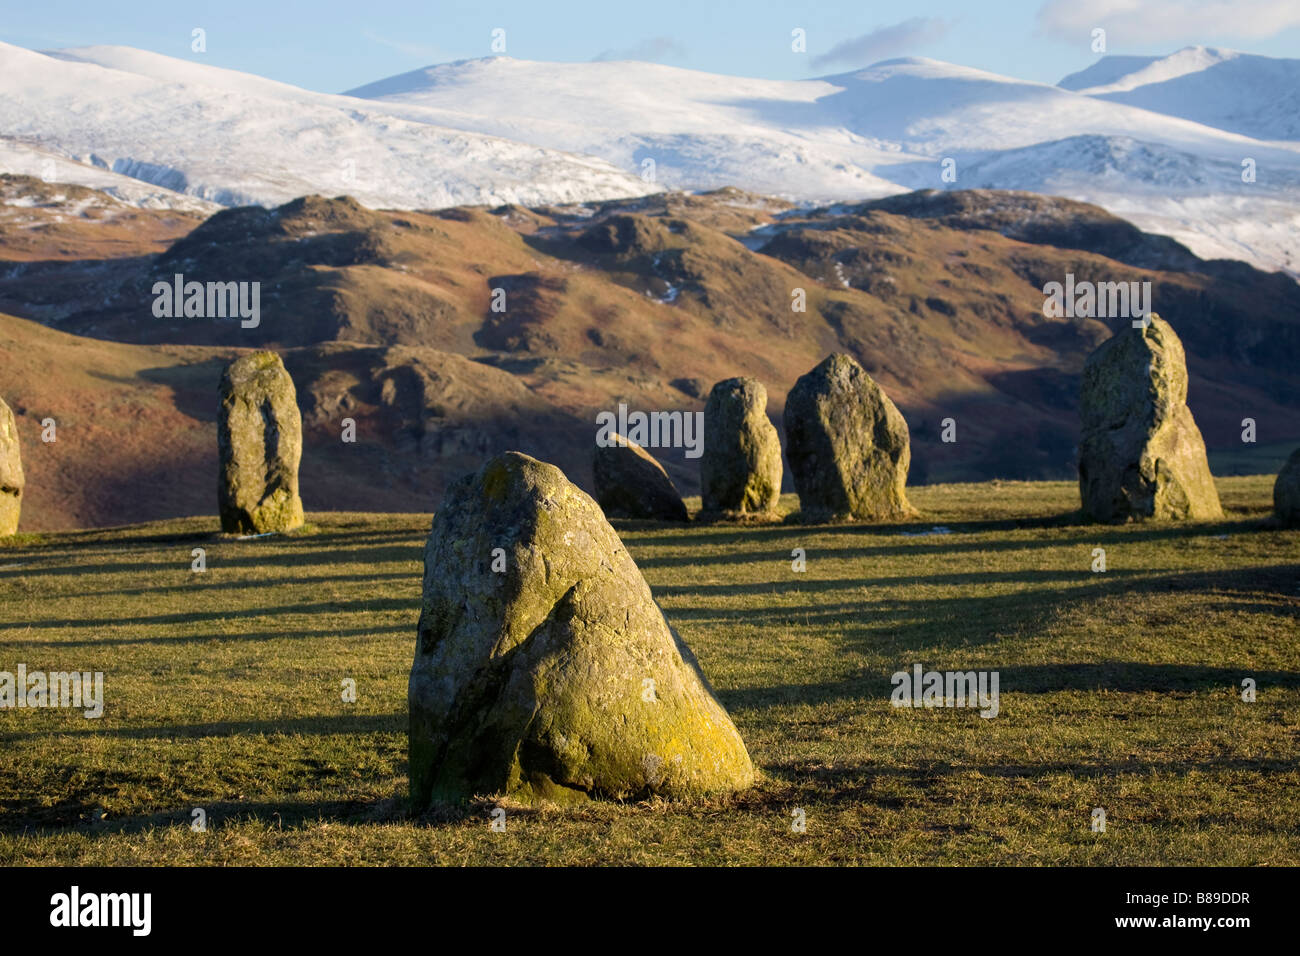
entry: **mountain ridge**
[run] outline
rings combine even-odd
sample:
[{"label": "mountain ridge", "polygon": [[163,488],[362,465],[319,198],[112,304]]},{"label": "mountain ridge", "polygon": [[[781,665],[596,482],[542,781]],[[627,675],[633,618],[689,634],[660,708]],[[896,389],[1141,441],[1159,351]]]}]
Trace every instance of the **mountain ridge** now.
[{"label": "mountain ridge", "polygon": [[[408,71],[337,94],[317,93],[244,73],[128,48],[100,46],[51,51],[48,55],[0,44],[0,58],[15,62],[0,81],[0,165],[19,139],[62,160],[50,175],[80,181],[78,169],[98,168],[156,186],[147,201],[164,203],[171,193],[227,205],[276,205],[309,193],[352,195],[370,208],[446,208],[459,205],[547,204],[647,195],[663,189],[709,190],[730,185],[804,204],[867,200],[932,186],[1027,189],[1102,204],[1152,232],[1170,234],[1205,258],[1232,256],[1271,270],[1300,271],[1300,138],[1284,105],[1258,115],[1278,125],[1277,136],[1264,140],[1120,100],[1152,90],[1092,95],[920,57],[895,58],[857,69],[798,81],[736,77],[643,62],[546,63],[503,57],[469,59]],[[1235,55],[1228,65],[1272,63],[1289,70],[1298,62]],[[1242,181],[1243,158],[1258,166],[1258,178]],[[1088,153],[1114,157],[1098,165]],[[26,70],[40,83],[17,79]]]}]

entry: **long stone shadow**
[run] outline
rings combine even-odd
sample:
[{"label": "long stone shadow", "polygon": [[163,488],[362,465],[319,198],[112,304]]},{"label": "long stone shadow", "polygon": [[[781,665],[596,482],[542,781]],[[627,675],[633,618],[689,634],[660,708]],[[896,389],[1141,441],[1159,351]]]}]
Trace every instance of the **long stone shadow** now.
[{"label": "long stone shadow", "polygon": [[[859,603],[772,608],[765,612],[745,611],[746,621],[765,620],[779,626],[819,625],[843,631],[846,648],[907,655],[911,651],[974,647],[998,642],[1006,632],[1017,633],[1045,626],[1048,617],[1097,600],[1123,595],[1141,601],[1143,594],[1193,592],[1215,595],[1276,594],[1280,603],[1233,600],[1215,602],[1216,609],[1282,616],[1300,620],[1300,599],[1295,593],[1300,564],[1243,568],[1228,572],[1184,572],[1123,580],[1099,581],[1080,589],[1052,589],[1032,592],[1033,604],[1028,606],[1026,592],[975,597],[867,600]],[[862,674],[821,685],[788,685],[719,691],[728,706],[746,707],[775,696],[781,702],[804,701],[810,693],[816,702],[862,696],[863,681],[877,678]],[[1184,676],[1195,675],[1193,686],[1204,684],[1208,671],[1195,665],[1116,664],[1125,671],[1088,671],[1089,665],[1067,664],[1040,668],[1046,673],[1057,674],[1060,669],[1071,669],[1075,675],[1109,675],[1108,680],[1141,673],[1143,668],[1180,667]],[[671,619],[716,619],[734,616],[728,609],[673,609]],[[1257,676],[1244,668],[1217,675],[1224,680],[1235,675],[1234,686],[1245,676]],[[1034,668],[1012,668],[1003,675],[1003,691],[1013,688],[1005,675],[1034,673]],[[888,610],[893,621],[872,626],[868,615]],[[978,630],[952,628],[953,618],[978,622]],[[1268,675],[1290,687],[1293,677],[1275,670]],[[886,697],[889,690],[888,675],[877,676]],[[1045,690],[1067,689],[1068,685],[1047,684]],[[939,667],[939,661],[922,661],[929,667]]]},{"label": "long stone shadow", "polygon": [[[422,548],[414,545],[402,546],[393,545],[385,547],[366,547],[340,551],[312,548],[300,551],[277,548],[269,548],[255,553],[222,555],[220,563],[224,567],[262,566],[266,564],[295,567],[332,566],[345,563],[383,563],[416,562],[422,560]],[[116,573],[146,573],[166,570],[165,564],[158,560],[147,562],[111,562],[100,564],[63,565],[47,567],[31,566],[20,569],[22,575],[71,575]],[[189,565],[190,559],[188,553],[177,553],[177,567]],[[231,542],[233,544],[257,546],[255,542]]]},{"label": "long stone shadow", "polygon": [[[1260,690],[1281,687],[1288,689],[1300,689],[1300,672],[1172,664],[1108,661],[1096,663],[999,667],[999,696],[1013,694],[1041,694],[1068,691],[1110,691],[1122,693],[1156,692],[1161,693],[1190,692],[1231,689],[1239,692],[1243,676],[1255,679]],[[889,701],[893,690],[889,672],[863,673],[837,681],[718,690],[717,695],[728,710],[752,710],[788,704],[812,705],[852,700]],[[895,670],[907,670],[914,663],[922,663],[927,670],[968,670],[975,669],[937,658],[926,661],[898,661]]]},{"label": "long stone shadow", "polygon": [[259,821],[289,830],[324,821],[334,823],[387,822],[407,818],[404,805],[395,800],[368,801],[346,800],[316,802],[296,801],[266,801],[262,802],[212,801],[195,798],[192,807],[108,819],[98,823],[87,822],[98,807],[76,799],[64,799],[49,805],[16,807],[12,812],[21,816],[21,823],[6,822],[0,816],[0,833],[34,835],[43,831],[80,832],[90,835],[130,834],[177,825],[190,826],[193,807],[200,807],[206,812],[208,830],[218,830],[222,824]]},{"label": "long stone shadow", "polygon": [[[1300,618],[1300,599],[1294,592],[1300,577],[1300,564],[1244,568],[1231,572],[1185,572],[1143,577],[1136,571],[1126,578],[1086,574],[1093,579],[1074,588],[1041,588],[1000,594],[915,598],[888,596],[834,604],[814,603],[744,610],[745,623],[781,628],[816,627],[841,631],[844,649],[878,653],[883,651],[905,654],[910,650],[979,646],[997,643],[1006,637],[1047,627],[1051,616],[1082,605],[1117,596],[1130,596],[1140,601],[1142,594],[1192,592],[1219,595],[1275,593],[1278,603],[1249,600],[1225,600],[1214,603],[1213,609]],[[681,607],[666,610],[670,622],[735,620],[738,613],[731,608]],[[946,575],[918,579],[918,583],[941,584],[949,579]]]},{"label": "long stone shadow", "polygon": [[[59,648],[68,647],[102,648],[147,645],[176,646],[216,642],[256,643],[277,640],[330,640],[357,637],[373,637],[388,634],[410,634],[413,642],[415,631],[415,617],[413,613],[411,625],[389,625],[341,630],[337,629],[243,632],[235,634],[219,632],[178,636],[174,635],[124,638],[58,639]],[[0,639],[0,646],[27,646],[32,641]]]},{"label": "long stone shadow", "polygon": [[138,596],[171,592],[181,592],[198,595],[208,592],[230,590],[255,590],[260,588],[320,584],[360,584],[388,581],[404,581],[418,586],[420,579],[418,574],[393,572],[384,574],[368,573],[361,575],[330,575],[215,582],[204,580],[192,583],[141,588],[93,590],[82,590],[78,592],[79,596],[109,595],[118,596]]},{"label": "long stone shadow", "polygon": [[[911,585],[929,585],[990,584],[1013,581],[1031,585],[1038,581],[1080,581],[1080,586],[1092,576],[1088,569],[1081,570],[1055,570],[995,571],[869,578],[805,579],[798,575],[777,581],[741,584],[706,584],[686,586],[661,586],[652,588],[655,596],[673,597],[699,595],[730,595],[844,591],[851,588],[904,587]],[[1144,572],[1125,569],[1107,571],[1107,578],[1125,580],[1142,577]]]},{"label": "long stone shadow", "polygon": [[[928,551],[946,553],[1019,551],[1087,544],[1098,546],[1151,541],[1167,541],[1270,530],[1255,518],[1238,521],[1210,524],[1176,525],[1124,530],[1124,526],[1081,524],[1068,526],[1079,533],[1076,537],[1029,540],[962,540],[964,528],[954,523],[946,525],[953,534],[912,538],[908,544],[809,549],[808,558],[855,559],[877,557],[915,557]],[[639,568],[686,567],[720,564],[741,564],[764,560],[764,552],[751,549],[695,557],[676,555],[635,557],[637,545],[658,546],[706,545],[716,548],[735,547],[739,549],[756,538],[800,547],[800,535],[831,533],[867,537],[882,534],[883,525],[859,526],[785,526],[780,530],[762,528],[726,538],[694,535],[676,536],[668,540],[624,538]],[[772,560],[789,560],[787,550],[775,547],[771,552]],[[987,530],[1013,530],[1035,526],[1026,524]]]},{"label": "long stone shadow", "polygon": [[362,733],[405,733],[407,729],[407,713],[375,715],[327,715],[279,720],[229,721],[182,725],[166,725],[147,727],[131,727],[89,728],[78,730],[63,729],[23,732],[0,732],[0,741],[14,741],[60,737],[91,737],[174,740],[180,738],[229,737],[244,735],[295,734],[315,736],[330,736]]},{"label": "long stone shadow", "polygon": [[[1040,571],[980,572],[870,579],[816,579],[799,583],[785,579],[773,582],[708,586],[716,596],[807,591],[815,593],[850,589],[854,587],[965,584],[987,581],[1023,581],[1030,586],[1036,580],[1080,581],[1078,588],[1029,588],[1004,594],[909,601],[901,597],[840,604],[832,607],[822,604],[773,606],[768,612],[747,608],[743,613],[747,622],[766,613],[782,619],[809,613],[825,616],[836,611],[857,615],[882,605],[890,607],[913,606],[918,610],[910,616],[925,621],[924,608],[970,603],[978,614],[990,602],[1014,603],[1021,612],[1028,598],[1048,610],[1064,602],[1091,601],[1110,596],[1145,592],[1272,593],[1282,602],[1292,602],[1294,614],[1300,618],[1300,564],[1250,566],[1229,571],[1197,571],[1151,574],[1136,570],[1113,570],[1097,576],[1087,571]],[[730,608],[680,607],[671,609],[670,619],[712,619],[736,615]],[[662,586],[651,589],[656,596],[691,596],[704,588]],[[1277,613],[1279,606],[1255,603],[1249,609]]]},{"label": "long stone shadow", "polygon": [[[859,763],[845,766],[806,764],[791,759],[761,767],[774,786],[742,795],[741,806],[777,803],[788,807],[792,798],[807,802],[852,803],[894,808],[916,805],[917,796],[882,792],[874,785],[877,779],[903,780],[922,792],[948,779],[976,775],[982,778],[1024,779],[1033,780],[1066,774],[1093,780],[1121,777],[1149,777],[1157,774],[1184,777],[1192,773],[1241,772],[1294,773],[1295,760],[1284,757],[1252,757],[1216,756],[1193,760],[1049,760],[1037,763],[1001,763],[955,764],[948,761],[924,762],[917,766],[893,767]],[[1287,833],[1294,832],[1294,823],[1284,821],[1251,824],[1254,828]]]},{"label": "long stone shadow", "polygon": [[339,613],[344,612],[351,614],[378,611],[416,611],[419,606],[419,598],[403,599],[372,599],[362,601],[341,600],[318,603],[232,610],[228,609],[210,611],[169,614],[131,618],[118,618],[82,619],[74,621],[57,620],[33,622],[21,625],[24,630],[28,628],[40,630],[49,629],[121,626],[178,625],[208,621],[214,618],[245,618],[274,617],[287,614]]}]

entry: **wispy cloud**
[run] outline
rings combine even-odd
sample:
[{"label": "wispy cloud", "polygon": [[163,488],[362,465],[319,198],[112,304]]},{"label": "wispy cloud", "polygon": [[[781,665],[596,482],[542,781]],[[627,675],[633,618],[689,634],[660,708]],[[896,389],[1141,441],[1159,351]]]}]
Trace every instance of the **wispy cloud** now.
[{"label": "wispy cloud", "polygon": [[1038,11],[1038,25],[1044,33],[1061,38],[1087,38],[1095,27],[1105,28],[1109,44],[1175,43],[1190,39],[1211,45],[1220,37],[1263,39],[1300,24],[1300,4],[1293,0],[1048,0]]},{"label": "wispy cloud", "polygon": [[434,45],[400,40],[392,40],[377,34],[370,30],[363,30],[362,35],[365,39],[392,49],[404,55],[422,58],[429,62],[438,62],[449,58],[447,54]]},{"label": "wispy cloud", "polygon": [[627,48],[605,50],[593,58],[593,62],[623,60],[657,61],[668,58],[683,58],[687,51],[677,40],[668,36],[656,36],[641,41]]},{"label": "wispy cloud", "polygon": [[889,26],[882,27],[862,35],[841,41],[825,53],[813,58],[813,66],[819,68],[833,64],[860,66],[936,41],[946,35],[951,25],[949,21],[940,18],[914,17]]}]

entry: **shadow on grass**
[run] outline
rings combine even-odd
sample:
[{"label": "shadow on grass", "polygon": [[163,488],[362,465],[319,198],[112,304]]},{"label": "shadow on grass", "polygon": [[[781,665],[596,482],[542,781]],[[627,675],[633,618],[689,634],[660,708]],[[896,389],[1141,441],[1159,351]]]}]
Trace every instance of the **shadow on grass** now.
[{"label": "shadow on grass", "polygon": [[256,578],[219,582],[197,575],[188,577],[185,584],[165,585],[152,587],[93,590],[85,589],[77,591],[80,596],[106,595],[121,596],[159,595],[169,592],[183,592],[195,596],[214,591],[239,590],[253,590],[270,587],[283,587],[319,584],[331,584],[356,586],[375,582],[402,581],[418,588],[421,582],[419,574],[403,573],[368,573],[362,574],[346,574],[307,576],[288,578]]},{"label": "shadow on grass", "polygon": [[[230,633],[220,632],[194,634],[120,638],[108,637],[81,639],[57,639],[58,648],[101,648],[146,645],[181,646],[214,642],[225,643],[254,643],[278,640],[303,640],[326,641],[359,637],[378,637],[390,634],[407,634],[414,641],[416,627],[413,616],[411,624],[375,626],[349,629],[293,630]],[[20,639],[8,640],[0,639],[0,646],[29,646],[33,641]]]},{"label": "shadow on grass", "polygon": [[[802,576],[791,576],[779,581],[725,585],[697,584],[686,586],[660,586],[652,589],[656,597],[701,596],[719,596],[753,594],[819,593],[883,587],[986,585],[1011,582],[1022,583],[1032,588],[1041,581],[1077,581],[1080,587],[1089,586],[1090,579],[1099,577],[1085,570],[1035,570],[953,573],[872,578],[807,579]],[[1108,579],[1137,579],[1143,575],[1140,571],[1114,569],[1106,573]],[[1026,596],[1023,592],[1017,595],[1023,601]]]},{"label": "shadow on grass", "polygon": [[[286,605],[262,608],[232,609],[159,615],[130,618],[125,617],[92,619],[39,621],[21,625],[22,629],[41,630],[67,628],[173,625],[181,625],[238,618],[274,618],[289,614],[346,613],[352,614],[390,611],[419,612],[420,603],[418,596],[406,599],[341,600],[310,604]],[[233,640],[239,635],[227,635]]]},{"label": "shadow on grass", "polygon": [[139,833],[144,831],[175,826],[191,827],[194,808],[204,809],[208,833],[219,831],[223,824],[259,822],[273,829],[296,830],[317,823],[353,824],[395,822],[409,819],[405,799],[306,801],[211,801],[198,798],[187,808],[95,820],[99,808],[92,802],[71,798],[49,805],[13,807],[6,815],[20,816],[16,821],[0,823],[0,834],[40,836],[45,832],[80,832],[90,836]]},{"label": "shadow on grass", "polygon": [[[349,825],[408,823],[418,826],[454,825],[472,819],[488,820],[499,800],[489,797],[477,797],[464,803],[437,803],[422,813],[410,813],[408,794],[402,789],[389,798],[313,801],[272,800],[264,801],[208,800],[195,797],[190,807],[95,820],[97,804],[72,797],[53,804],[16,804],[6,807],[5,816],[17,819],[0,821],[0,834],[41,836],[42,831],[65,832],[70,830],[92,836],[135,833],[162,828],[191,825],[195,807],[205,810],[207,832],[219,832],[222,826],[243,823],[259,823],[278,830],[299,830],[318,823],[335,823]],[[516,820],[545,813],[540,809],[512,803],[509,814]],[[399,776],[406,774],[406,766],[397,769]]]},{"label": "shadow on grass", "polygon": [[[318,537],[266,539],[245,542],[213,535],[209,539],[212,543],[248,549],[245,553],[224,552],[219,555],[220,566],[228,568],[261,567],[267,565],[294,567],[334,566],[353,563],[371,564],[420,562],[423,556],[422,544],[413,543],[331,550],[313,545],[304,550],[295,550],[294,545],[317,541]],[[51,576],[144,573],[166,572],[169,568],[164,559],[149,561],[110,561],[102,563],[66,565],[50,564],[43,567],[38,561],[42,552],[35,551],[23,569],[9,573],[25,576]],[[182,551],[175,555],[175,568],[186,571],[191,561],[190,553]],[[209,555],[209,565],[217,564],[218,556]],[[409,536],[393,535],[392,540],[404,540]],[[87,547],[87,556],[93,555],[93,549]],[[47,561],[54,562],[60,559],[46,557]],[[108,549],[108,555],[121,549]]]},{"label": "shadow on grass", "polygon": [[[918,662],[937,669],[969,669],[960,662],[950,662],[954,651],[993,643],[1022,634],[1047,632],[1054,616],[1068,615],[1104,599],[1125,598],[1154,615],[1173,614],[1168,607],[1152,607],[1152,595],[1196,594],[1214,599],[1208,610],[1268,615],[1300,620],[1300,597],[1296,593],[1300,564],[1241,568],[1231,571],[1171,573],[1147,578],[1113,578],[1110,573],[1073,589],[1058,588],[976,597],[865,600],[859,603],[821,604],[744,611],[746,622],[779,627],[814,627],[843,633],[845,649],[896,655],[900,670]],[[1060,690],[1175,691],[1239,685],[1243,676],[1289,688],[1300,686],[1298,675],[1279,671],[1257,672],[1246,666],[1228,669],[1182,664],[1116,662],[999,668],[1002,692],[1047,692]],[[829,683],[719,690],[724,706],[738,709],[788,703],[816,703],[860,697],[889,697],[889,674],[852,675]],[[726,610],[686,608],[673,610],[670,619],[725,619],[735,616]],[[947,575],[925,580],[942,584]],[[931,660],[916,660],[920,653],[931,655]],[[1265,594],[1274,598],[1272,603],[1257,598]]]},{"label": "shadow on grass", "polygon": [[[1273,530],[1260,521],[1253,519],[1231,522],[1142,526],[1119,526],[1073,523],[1008,522],[948,523],[951,535],[916,535],[899,544],[869,544],[858,547],[808,549],[808,558],[855,559],[874,557],[916,557],[926,551],[938,553],[1023,551],[1032,549],[1062,547],[1086,543],[1091,546],[1184,540]],[[694,534],[640,539],[626,534],[623,539],[630,549],[640,546],[738,548],[733,554],[646,556],[635,559],[639,568],[684,567],[745,563],[764,559],[765,551],[744,546],[756,541],[772,543],[771,560],[788,561],[788,547],[805,546],[810,536],[836,535],[846,538],[877,538],[884,535],[925,529],[915,525],[812,525],[746,529],[733,535]],[[963,534],[987,531],[1063,527],[1078,533],[1070,537],[1059,535],[1041,539],[1011,540],[963,540]]]},{"label": "shadow on grass", "polygon": [[[746,622],[790,627],[815,623],[854,633],[916,634],[930,643],[948,633],[959,644],[984,643],[997,638],[998,632],[1042,624],[1046,616],[1107,598],[1161,594],[1194,593],[1209,595],[1269,595],[1276,603],[1232,601],[1218,608],[1300,617],[1300,564],[1248,566],[1231,570],[1175,572],[1154,575],[1130,570],[1111,570],[1102,575],[1084,571],[1023,571],[967,573],[871,579],[818,579],[798,581],[788,578],[774,582],[654,588],[659,597],[688,597],[704,591],[714,598],[758,594],[815,594],[886,588],[964,586],[999,583],[1023,583],[1025,587],[1008,593],[915,599],[899,594],[836,604],[776,605],[766,608],[672,607],[666,614],[671,621],[742,619]],[[883,621],[879,627],[863,626],[864,616],[904,615],[906,625]],[[1041,582],[1078,582],[1074,587],[1040,587]],[[955,620],[959,626],[953,634],[951,625]]]},{"label": "shadow on grass", "polygon": [[[839,767],[790,761],[763,766],[767,779],[765,787],[738,796],[738,804],[756,809],[776,804],[786,807],[800,804],[862,804],[895,809],[920,806],[927,798],[923,792],[958,777],[1036,780],[1065,774],[1078,779],[1096,780],[1163,775],[1267,773],[1272,774],[1296,774],[1294,759],[1265,756],[1254,758],[1219,756],[1190,760],[1119,759],[965,764],[955,764],[942,760],[897,767],[863,763]],[[883,793],[874,788],[876,780],[902,780],[917,790],[917,794]],[[1276,823],[1258,822],[1251,826],[1284,832],[1295,831],[1290,821]]]},{"label": "shadow on grass", "polygon": [[[1261,693],[1273,688],[1300,689],[1300,672],[1171,664],[1107,661],[1094,663],[999,667],[999,697],[1017,694],[1043,694],[1067,691],[1135,693],[1193,693],[1221,690],[1240,691],[1242,677],[1255,678]],[[714,688],[725,708],[736,711],[786,705],[814,705],[854,700],[889,700],[893,689],[889,673],[871,672],[825,682],[723,690]],[[897,670],[909,670],[913,663],[922,663],[927,670],[970,670],[974,668],[933,660],[929,661],[899,661]]]},{"label": "shadow on grass", "polygon": [[[43,738],[100,737],[112,739],[148,739],[169,740],[214,737],[289,735],[320,736],[384,733],[407,733],[409,715],[404,711],[399,713],[368,715],[322,715],[283,720],[225,721],[200,724],[97,728],[92,726],[79,730],[55,729],[27,732],[0,732],[0,743]],[[96,721],[83,721],[92,725]]]}]

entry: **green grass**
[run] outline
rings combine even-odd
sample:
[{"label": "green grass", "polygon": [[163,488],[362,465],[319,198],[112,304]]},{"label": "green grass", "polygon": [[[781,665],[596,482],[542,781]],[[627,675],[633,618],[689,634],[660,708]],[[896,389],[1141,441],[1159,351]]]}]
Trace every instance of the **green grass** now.
[{"label": "green grass", "polygon": [[[539,810],[507,804],[507,831],[492,832],[487,800],[413,821],[406,814],[406,684],[413,648],[427,515],[312,514],[303,533],[244,542],[214,534],[210,517],[107,531],[22,536],[0,545],[0,669],[105,671],[106,715],[96,722],[69,710],[0,710],[0,864],[682,864],[1294,864],[1300,861],[1300,533],[1270,527],[1271,476],[1220,479],[1228,519],[1212,524],[1101,527],[1076,524],[1077,488],[1069,482],[923,486],[911,493],[925,516],[909,526],[618,526],[664,610],[694,650],[745,739],[763,779],[752,791],[726,799]],[[967,709],[893,709],[889,676],[917,662],[934,669],[998,670],[1001,714],[990,721]],[[192,548],[206,548],[207,573],[190,573]],[[1255,703],[1240,700],[1242,677],[1259,682]],[[208,832],[190,830],[193,807],[207,810]],[[1091,832],[1092,808],[1106,809],[1107,832]],[[806,549],[807,572],[792,572],[791,549]],[[1092,573],[1093,548],[1105,548],[1108,571]],[[806,833],[790,832],[793,809],[805,810]],[[357,702],[342,701],[343,679],[357,681]],[[951,534],[903,535],[941,525]]]}]

